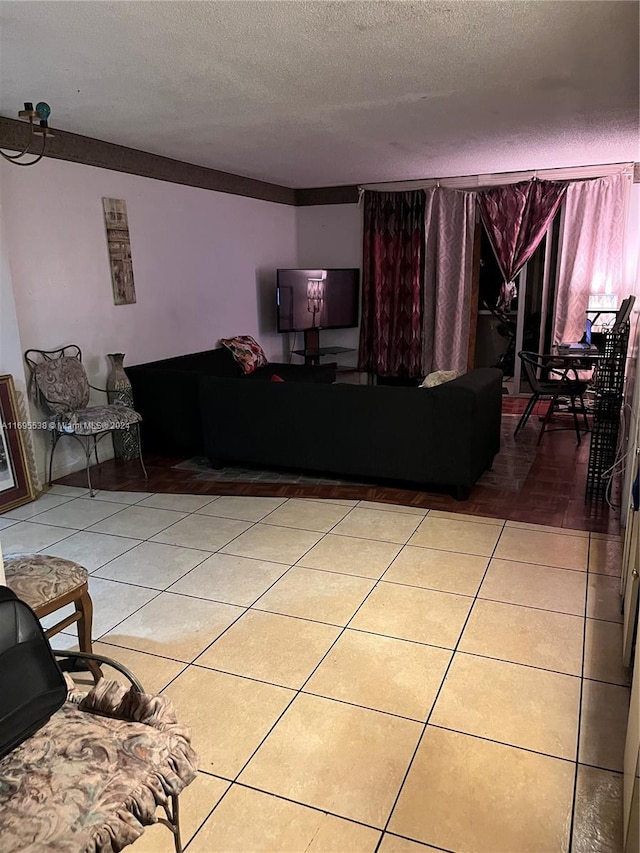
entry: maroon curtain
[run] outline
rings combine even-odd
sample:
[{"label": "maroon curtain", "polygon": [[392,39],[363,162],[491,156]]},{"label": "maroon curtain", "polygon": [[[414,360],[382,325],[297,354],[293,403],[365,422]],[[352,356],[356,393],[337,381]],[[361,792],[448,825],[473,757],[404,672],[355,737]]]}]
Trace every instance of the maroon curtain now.
[{"label": "maroon curtain", "polygon": [[424,280],[425,197],[423,189],[409,192],[364,192],[364,207],[363,283],[359,354],[359,369],[385,377],[421,377],[422,299]]},{"label": "maroon curtain", "polygon": [[488,189],[478,193],[478,202],[482,220],[492,245],[506,285],[510,285],[520,270],[533,254],[557,211],[566,191],[566,184],[550,181],[532,180]]}]

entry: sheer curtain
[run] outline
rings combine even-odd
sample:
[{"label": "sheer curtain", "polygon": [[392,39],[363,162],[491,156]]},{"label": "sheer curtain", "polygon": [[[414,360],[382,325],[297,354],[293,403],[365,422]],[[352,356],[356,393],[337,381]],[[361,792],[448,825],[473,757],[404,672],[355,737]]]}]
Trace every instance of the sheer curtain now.
[{"label": "sheer curtain", "polygon": [[453,370],[466,371],[468,353],[473,251],[475,223],[476,193],[436,187],[426,191],[425,229],[426,237],[422,343],[422,373],[427,374],[436,370]]},{"label": "sheer curtain", "polygon": [[604,178],[570,183],[567,190],[563,220],[561,225],[560,244],[553,336],[553,342],[580,340],[585,328],[585,315],[591,296],[609,296],[616,306],[626,294],[622,294],[623,239],[625,224],[626,203],[630,182],[622,173]]},{"label": "sheer curtain", "polygon": [[422,297],[424,278],[425,195],[423,190],[406,192],[364,192],[363,284],[359,353],[359,369],[384,377],[402,377],[415,378],[421,375],[422,313]]}]

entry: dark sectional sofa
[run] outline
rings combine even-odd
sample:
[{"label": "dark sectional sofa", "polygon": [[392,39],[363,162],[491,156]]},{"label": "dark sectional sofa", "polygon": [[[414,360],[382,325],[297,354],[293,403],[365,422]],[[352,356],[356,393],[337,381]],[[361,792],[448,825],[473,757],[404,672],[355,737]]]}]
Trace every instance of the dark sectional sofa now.
[{"label": "dark sectional sofa", "polygon": [[125,368],[133,390],[135,406],[143,416],[142,434],[144,451],[164,455],[195,455],[204,453],[202,422],[199,387],[200,378],[204,376],[237,380],[244,386],[265,382],[271,385],[271,377],[275,374],[287,382],[331,383],[335,381],[335,367],[326,365],[312,367],[296,364],[270,363],[257,369],[251,374],[245,375],[227,348],[222,348],[165,359]]},{"label": "dark sectional sofa", "polygon": [[[502,394],[502,372],[489,368],[476,369],[455,380],[433,388],[333,384],[334,370],[273,363],[247,376],[234,371],[226,356],[235,364],[227,350],[214,351],[127,368],[136,407],[143,415],[143,444],[145,452],[206,455],[215,467],[235,463],[338,475],[347,478],[401,481],[425,488],[447,488],[463,499],[499,450]],[[270,382],[271,373],[277,373],[284,382]]]}]

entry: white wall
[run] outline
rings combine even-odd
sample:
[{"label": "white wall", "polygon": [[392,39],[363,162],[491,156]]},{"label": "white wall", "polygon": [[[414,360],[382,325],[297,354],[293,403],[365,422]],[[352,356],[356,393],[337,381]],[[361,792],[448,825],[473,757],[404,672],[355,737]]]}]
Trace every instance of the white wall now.
[{"label": "white wall", "polygon": [[[344,204],[342,205],[324,205],[300,207],[296,209],[297,249],[297,266],[301,268],[361,268],[362,260],[362,209],[356,204]],[[339,355],[340,364],[353,365],[357,364],[358,329],[324,330],[320,334],[320,346],[336,345],[355,348],[353,353]],[[297,349],[302,346],[301,334],[297,344]]]},{"label": "white wall", "polygon": [[[32,168],[20,169],[8,163],[0,163],[0,177],[7,246],[20,339],[20,350],[31,348],[52,349],[71,342],[80,344],[91,383],[104,387],[108,352],[125,352],[127,365],[215,347],[219,338],[240,334],[255,335],[271,359],[281,360],[286,340],[275,332],[274,271],[278,266],[296,266],[295,208],[284,205],[168,183],[83,165],[46,159]],[[101,197],[124,198],[127,203],[137,301],[135,305],[115,306],[113,302]],[[80,457],[69,442],[62,442],[56,453],[55,476],[78,468]],[[38,467],[43,472],[44,452],[41,446],[37,451]],[[14,351],[12,363],[21,362]]]},{"label": "white wall", "polygon": [[[16,414],[20,420],[27,415],[28,408],[24,366],[14,294],[8,255],[4,222],[4,212],[2,206],[2,188],[0,183],[0,375],[8,374],[13,377],[19,410]],[[34,449],[31,434],[25,430],[22,434],[25,445],[25,449],[35,488],[39,487],[33,455]]]}]

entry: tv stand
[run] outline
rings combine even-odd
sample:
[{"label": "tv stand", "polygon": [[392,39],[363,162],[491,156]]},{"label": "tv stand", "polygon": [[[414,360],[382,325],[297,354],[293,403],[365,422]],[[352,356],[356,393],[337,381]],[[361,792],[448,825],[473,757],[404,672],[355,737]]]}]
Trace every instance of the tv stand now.
[{"label": "tv stand", "polygon": [[353,352],[354,348],[334,346],[330,347],[319,347],[319,329],[313,328],[304,331],[304,349],[300,350],[294,350],[293,352],[304,357],[304,362],[306,366],[315,366],[319,365],[321,356]]}]

